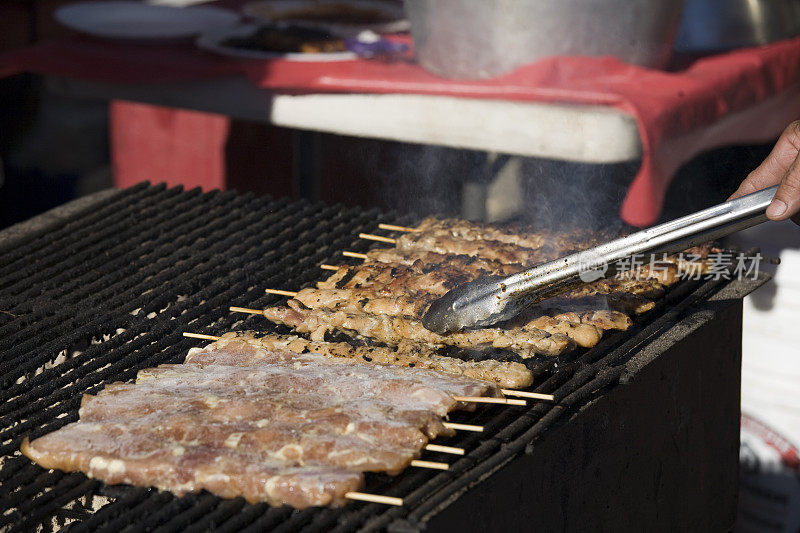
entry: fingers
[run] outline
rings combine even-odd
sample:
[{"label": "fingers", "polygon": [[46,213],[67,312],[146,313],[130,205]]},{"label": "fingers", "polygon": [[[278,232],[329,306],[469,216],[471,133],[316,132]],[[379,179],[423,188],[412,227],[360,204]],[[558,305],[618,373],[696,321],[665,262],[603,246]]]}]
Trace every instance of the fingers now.
[{"label": "fingers", "polygon": [[754,170],[748,176],[730,198],[734,198],[749,194],[781,182],[797,159],[800,151],[800,121],[794,121],[784,130],[773,149],[764,161]]}]

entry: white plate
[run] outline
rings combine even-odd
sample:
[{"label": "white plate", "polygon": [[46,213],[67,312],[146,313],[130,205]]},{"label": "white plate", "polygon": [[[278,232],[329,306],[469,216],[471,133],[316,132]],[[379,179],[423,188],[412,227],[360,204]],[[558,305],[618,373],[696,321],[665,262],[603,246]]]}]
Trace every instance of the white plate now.
[{"label": "white plate", "polygon": [[121,1],[83,2],[65,6],[57,10],[54,15],[61,24],[76,31],[96,37],[119,40],[170,40],[189,39],[211,29],[233,26],[239,22],[240,17],[237,13],[224,9],[212,7],[193,7],[181,8],[146,4],[141,2]]},{"label": "white plate", "polygon": [[257,24],[243,24],[236,27],[214,31],[206,32],[196,40],[196,44],[199,48],[228,56],[251,59],[285,59],[295,61],[317,62],[326,61],[343,61],[356,59],[357,55],[352,52],[312,53],[290,53],[270,52],[233,47],[222,44],[226,40],[233,37],[245,37],[254,33],[261,26]]},{"label": "white plate", "polygon": [[[246,16],[259,20],[269,22],[289,22],[293,24],[322,29],[341,35],[353,36],[362,31],[369,30],[379,33],[394,33],[410,30],[410,24],[406,17],[401,5],[393,2],[377,0],[258,0],[247,3],[242,10]],[[389,23],[356,24],[337,22],[328,22],[314,19],[292,18],[286,18],[287,13],[326,4],[341,5],[370,10],[380,11],[392,19]]]}]

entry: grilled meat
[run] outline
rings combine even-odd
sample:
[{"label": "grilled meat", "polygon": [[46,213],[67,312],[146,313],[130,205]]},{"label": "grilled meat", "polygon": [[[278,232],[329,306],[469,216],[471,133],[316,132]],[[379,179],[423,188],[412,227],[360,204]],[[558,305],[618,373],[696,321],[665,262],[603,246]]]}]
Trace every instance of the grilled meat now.
[{"label": "grilled meat", "polygon": [[424,233],[407,233],[400,236],[396,239],[396,249],[402,253],[432,252],[440,254],[449,254],[473,256],[509,264],[519,264],[530,266],[557,258],[569,251],[550,246],[532,249],[498,241],[484,240],[468,240],[456,237],[446,230],[440,230]]},{"label": "grilled meat", "polygon": [[[449,336],[447,341],[416,332],[415,325],[433,301],[458,285],[488,275],[510,275],[541,261],[552,259],[575,249],[597,244],[600,236],[578,232],[563,234],[539,233],[513,233],[503,229],[454,220],[425,219],[416,231],[399,236],[395,249],[376,249],[367,253],[368,258],[362,266],[343,267],[315,288],[302,289],[294,298],[306,308],[326,312],[313,314],[316,327],[302,329],[319,337],[330,329],[344,330],[362,337],[372,337],[395,346],[402,343],[400,336],[387,331],[388,327],[404,328],[413,343],[427,343],[437,348],[443,342],[465,347],[464,343]],[[514,337],[512,350],[519,351],[520,337],[527,331],[543,331],[560,337],[565,336],[581,347],[595,346],[606,329],[627,329],[632,322],[627,315],[646,313],[665,292],[665,286],[675,283],[682,273],[702,263],[712,248],[705,246],[690,250],[700,261],[688,261],[675,256],[637,268],[618,276],[589,283],[541,303],[508,325],[512,329],[504,335]],[[285,311],[278,322],[294,323],[298,318]],[[505,337],[495,330],[497,340]]]},{"label": "grilled meat", "polygon": [[[334,311],[343,311],[352,315],[366,314],[373,315],[380,315],[420,320],[430,303],[440,296],[436,294],[422,294],[386,296],[376,296],[375,292],[369,289],[316,289],[310,288],[301,290],[293,297],[307,308]],[[598,342],[603,331],[590,324],[570,323],[543,315],[540,320],[522,325],[523,329],[542,330],[552,334],[562,334],[574,340],[579,346],[590,347]]]},{"label": "grilled meat", "polygon": [[424,251],[415,251],[403,253],[394,248],[375,248],[366,253],[369,262],[386,263],[393,265],[412,266],[419,272],[429,271],[436,268],[440,265],[451,265],[461,271],[470,273],[475,276],[486,275],[510,275],[526,268],[520,264],[510,264],[471,255],[453,255]]},{"label": "grilled meat", "polygon": [[133,431],[127,426],[114,423],[102,424],[76,422],[32,442],[24,441],[21,448],[22,453],[43,467],[70,472],[79,471],[110,484],[126,483],[141,486],[153,486],[179,495],[204,489],[224,498],[243,497],[251,503],[265,501],[273,505],[288,504],[298,508],[313,506],[339,506],[345,502],[345,494],[359,489],[363,484],[363,475],[359,472],[327,467],[290,466],[284,461],[262,461],[232,450],[215,448],[200,445],[186,447]]},{"label": "grilled meat", "polygon": [[453,396],[500,395],[495,384],[416,368],[362,364],[351,360],[338,360],[320,355],[267,350],[250,336],[227,338],[206,350],[193,350],[186,364],[162,366],[140,371],[135,384],[111,384],[95,396],[84,395],[79,421],[22,446],[22,453],[45,467],[85,473],[106,482],[153,486],[179,494],[205,489],[222,497],[242,496],[250,502],[264,501],[274,505],[288,504],[300,508],[323,505],[342,505],[348,492],[360,489],[363,483],[362,471],[399,472],[418,456],[430,437],[452,432],[443,426],[441,417],[456,407],[469,407],[456,401]]},{"label": "grilled meat", "polygon": [[420,222],[416,229],[420,232],[427,233],[439,231],[445,231],[458,238],[475,241],[496,241],[533,249],[548,247],[567,249],[581,249],[600,244],[604,237],[593,231],[577,230],[567,232],[563,231],[541,231],[531,232],[519,231],[509,228],[475,223],[458,219],[438,219],[434,217],[429,217]]},{"label": "grilled meat", "polygon": [[340,331],[354,336],[370,338],[397,347],[405,342],[424,343],[432,347],[441,348],[448,345],[462,348],[481,349],[497,348],[510,350],[526,358],[537,354],[550,355],[557,355],[571,349],[575,343],[563,334],[552,334],[532,328],[524,330],[480,329],[443,335],[439,335],[424,328],[418,320],[384,315],[351,314],[341,311],[329,311],[305,308],[297,300],[290,300],[287,307],[272,307],[264,310],[265,316],[273,322],[290,326],[300,333],[309,333],[313,340],[322,341],[327,331]]},{"label": "grilled meat", "polygon": [[257,338],[247,333],[225,333],[221,339],[201,350],[196,348],[191,350],[185,362],[210,363],[220,363],[219,354],[227,355],[236,352],[236,358],[226,357],[224,364],[244,365],[259,361],[263,356],[264,350],[287,350],[298,354],[309,353],[318,354],[330,358],[332,362],[350,361],[354,360],[364,364],[394,365],[413,368],[434,370],[492,382],[503,388],[521,389],[533,384],[533,374],[524,365],[513,362],[504,362],[491,359],[479,361],[469,361],[439,355],[423,345],[405,344],[402,350],[375,346],[356,346],[343,342],[315,342],[297,336],[281,335],[266,335]]}]

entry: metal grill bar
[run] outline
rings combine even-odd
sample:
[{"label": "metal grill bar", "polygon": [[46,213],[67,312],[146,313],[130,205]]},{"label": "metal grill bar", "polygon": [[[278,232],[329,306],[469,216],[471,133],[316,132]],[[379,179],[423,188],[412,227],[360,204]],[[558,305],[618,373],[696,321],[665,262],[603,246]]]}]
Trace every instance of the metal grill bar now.
[{"label": "metal grill bar", "polygon": [[[464,457],[426,455],[426,459],[448,461],[449,471],[410,469],[399,476],[369,475],[368,491],[405,498],[402,509],[358,502],[341,509],[309,509],[301,511],[221,500],[206,493],[179,498],[152,490],[124,486],[109,487],[78,474],[48,473],[17,454],[23,437],[35,438],[76,420],[81,395],[96,392],[110,382],[133,379],[140,368],[182,361],[188,348],[203,342],[181,337],[184,330],[218,335],[233,329],[279,330],[261,318],[228,313],[230,304],[260,309],[283,299],[263,292],[268,287],[298,289],[320,279],[322,262],[341,262],[341,250],[366,251],[368,244],[356,235],[375,230],[379,221],[410,222],[371,211],[263,199],[218,192],[208,193],[139,185],[80,211],[59,226],[33,231],[26,239],[0,245],[0,452],[0,500],[6,512],[0,514],[0,527],[34,528],[55,518],[76,520],[68,526],[71,531],[139,529],[166,531],[266,531],[347,531],[385,527],[396,519],[418,520],[450,496],[509,460],[569,411],[581,405],[623,374],[625,358],[632,348],[679,315],[680,307],[665,314],[663,323],[612,336],[593,349],[564,360],[553,370],[551,359],[531,362],[542,377],[535,391],[554,394],[559,405],[531,402],[527,408],[487,406],[475,414],[455,413],[452,421],[485,426],[484,433],[461,432],[446,444],[467,449]],[[61,511],[89,494],[109,499],[89,516]],[[686,305],[705,295],[676,294]]]}]

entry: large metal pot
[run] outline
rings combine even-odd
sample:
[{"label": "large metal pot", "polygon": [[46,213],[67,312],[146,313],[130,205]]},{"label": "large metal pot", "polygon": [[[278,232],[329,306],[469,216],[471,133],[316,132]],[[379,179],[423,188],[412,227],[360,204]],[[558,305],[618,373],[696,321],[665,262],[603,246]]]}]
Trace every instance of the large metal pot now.
[{"label": "large metal pot", "polygon": [[556,55],[613,55],[630,63],[657,68],[665,66],[670,58],[684,0],[405,0],[406,11],[410,20],[419,62],[423,67],[441,76],[459,78],[484,78],[498,75],[544,57]]},{"label": "large metal pot", "polygon": [[800,0],[688,0],[684,11],[684,15],[676,41],[676,49],[683,52],[699,52],[728,50],[741,47],[761,45],[783,39],[800,35]]}]

